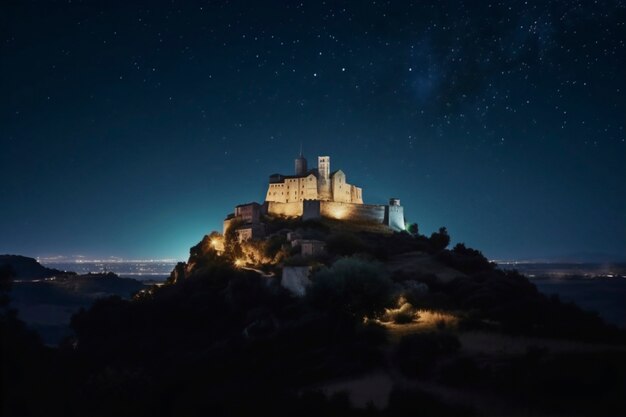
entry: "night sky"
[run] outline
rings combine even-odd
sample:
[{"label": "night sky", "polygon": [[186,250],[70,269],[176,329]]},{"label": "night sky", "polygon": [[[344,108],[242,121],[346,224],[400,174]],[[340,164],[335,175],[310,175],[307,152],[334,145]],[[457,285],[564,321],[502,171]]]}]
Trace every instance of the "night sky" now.
[{"label": "night sky", "polygon": [[623,258],[626,253],[626,7],[622,1],[404,1],[146,2],[33,2],[10,0],[0,5],[0,252],[34,256],[69,256],[186,259],[189,247],[216,228],[237,203],[263,200],[269,175],[276,172],[291,173],[301,143],[312,167],[318,155],[331,155],[331,169],[343,169],[349,182],[363,187],[366,203],[385,203],[389,197],[400,197],[408,220],[419,224],[420,232],[428,234],[446,225],[454,242],[462,241],[495,260],[602,254]]}]

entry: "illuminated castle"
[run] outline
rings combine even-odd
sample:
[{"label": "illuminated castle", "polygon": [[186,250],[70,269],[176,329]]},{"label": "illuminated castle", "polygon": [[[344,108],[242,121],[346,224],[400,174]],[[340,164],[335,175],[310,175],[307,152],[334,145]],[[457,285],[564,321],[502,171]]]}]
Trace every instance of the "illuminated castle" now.
[{"label": "illuminated castle", "polygon": [[264,236],[261,215],[303,218],[303,220],[326,218],[364,222],[373,222],[386,225],[394,231],[405,230],[404,213],[399,199],[391,198],[388,205],[372,204],[363,204],[362,189],[346,182],[346,174],[341,170],[330,172],[330,156],[318,156],[318,168],[308,169],[306,160],[301,153],[295,160],[295,175],[272,174],[269,178],[269,183],[264,204],[252,203],[237,206],[234,213],[230,214],[224,221],[224,234],[234,220],[239,224],[237,230],[240,241]]},{"label": "illuminated castle", "polygon": [[345,173],[341,170],[330,172],[330,156],[318,156],[318,167],[307,171],[307,161],[301,153],[299,157],[295,159],[295,175],[274,174],[270,176],[268,189],[265,201],[282,203],[299,202],[306,200],[317,200],[359,204],[363,203],[361,188],[347,183]]}]

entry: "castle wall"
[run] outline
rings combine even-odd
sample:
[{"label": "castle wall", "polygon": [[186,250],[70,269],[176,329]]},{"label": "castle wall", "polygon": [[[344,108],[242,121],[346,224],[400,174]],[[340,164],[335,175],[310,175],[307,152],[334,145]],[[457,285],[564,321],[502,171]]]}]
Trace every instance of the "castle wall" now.
[{"label": "castle wall", "polygon": [[404,217],[403,207],[399,205],[389,205],[385,207],[385,219],[384,223],[388,225],[392,229],[396,231],[400,231],[405,230],[405,226]]},{"label": "castle wall", "polygon": [[295,201],[297,202],[281,203],[282,202],[269,201],[267,210],[268,214],[280,216],[291,217],[297,217],[302,216],[303,212],[303,202]]},{"label": "castle wall", "polygon": [[332,180],[332,190],[333,196],[332,200],[337,202],[352,203],[351,186],[346,183],[346,177],[344,173],[340,170],[333,175]]},{"label": "castle wall", "polygon": [[296,201],[303,201],[306,199],[318,199],[318,189],[317,178],[312,173],[306,177],[286,178],[282,182],[272,183],[269,184],[266,196],[266,201],[275,202],[290,203]]},{"label": "castle wall", "polygon": [[239,218],[246,222],[253,223],[258,223],[260,220],[260,205],[257,203],[250,203],[236,206],[234,215]]},{"label": "castle wall", "polygon": [[352,185],[350,186],[351,192],[351,202],[359,204],[363,204],[362,193],[362,189],[359,187]]},{"label": "castle wall", "polygon": [[262,224],[250,224],[237,229],[237,234],[239,243],[252,239],[256,239],[264,237],[265,233],[264,234],[265,230]]},{"label": "castle wall", "polygon": [[310,200],[306,200],[301,202],[279,203],[281,202],[267,202],[267,210],[269,214],[288,217],[302,217],[303,220],[315,219],[323,217],[341,220],[346,220],[370,222],[374,222],[387,225],[395,231],[405,230],[404,216],[403,207],[399,205],[369,205],[354,203],[347,203],[331,201]]},{"label": "castle wall", "polygon": [[318,186],[318,194],[320,200],[332,200],[332,186],[330,176],[330,156],[318,156],[318,171],[319,175]]},{"label": "castle wall", "polygon": [[384,223],[385,215],[385,206],[381,205],[369,205],[348,203],[325,201],[320,201],[320,212],[322,216],[339,220],[346,219],[357,221],[370,221],[380,223]]},{"label": "castle wall", "polygon": [[361,204],[363,203],[362,196],[362,189],[346,182],[346,175],[341,169],[333,175],[331,181],[332,187],[332,201],[339,202]]},{"label": "castle wall", "polygon": [[305,220],[318,219],[321,217],[320,200],[305,200],[303,203],[303,212],[302,219]]}]

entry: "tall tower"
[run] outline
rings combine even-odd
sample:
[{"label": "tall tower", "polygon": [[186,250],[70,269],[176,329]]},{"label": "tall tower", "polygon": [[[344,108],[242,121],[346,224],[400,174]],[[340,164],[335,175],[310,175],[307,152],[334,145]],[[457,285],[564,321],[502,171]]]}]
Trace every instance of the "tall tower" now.
[{"label": "tall tower", "polygon": [[330,157],[328,156],[319,156],[318,159],[318,168],[319,174],[321,179],[329,180],[330,172]]},{"label": "tall tower", "polygon": [[332,200],[331,186],[330,179],[330,156],[318,156],[318,171],[319,175],[318,184],[318,192],[320,200]]},{"label": "tall tower", "polygon": [[302,145],[300,149],[300,154],[298,158],[295,159],[295,175],[299,176],[303,176],[306,175],[307,169],[307,160],[304,158],[302,150]]}]

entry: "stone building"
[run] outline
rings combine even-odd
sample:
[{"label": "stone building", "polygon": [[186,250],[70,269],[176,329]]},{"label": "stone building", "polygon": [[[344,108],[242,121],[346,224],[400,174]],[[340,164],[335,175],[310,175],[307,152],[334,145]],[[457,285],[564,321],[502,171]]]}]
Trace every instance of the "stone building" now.
[{"label": "stone building", "polygon": [[252,201],[251,203],[243,204],[236,206],[234,213],[229,214],[224,221],[223,226],[224,235],[233,224],[237,225],[237,230],[238,241],[240,242],[251,239],[263,238],[265,234],[264,225],[260,222],[261,210],[261,204]]},{"label": "stone building", "polygon": [[325,253],[325,242],[317,240],[305,239],[307,240],[300,240],[301,254],[303,256],[313,256],[320,255]]},{"label": "stone building", "polygon": [[[301,153],[295,160],[294,175],[273,174],[270,176],[264,204],[250,203],[237,206],[234,213],[230,214],[224,221],[224,233],[236,221],[239,241],[264,237],[265,230],[260,218],[264,214],[287,217],[298,217],[305,220],[325,217],[333,219],[380,223],[389,226],[392,230],[399,231],[405,229],[403,208],[397,198],[390,199],[388,205],[363,203],[362,189],[347,182],[345,173],[341,170],[330,172],[330,156],[318,156],[318,168],[309,169],[306,158]],[[307,251],[316,252],[320,248],[311,246]]]},{"label": "stone building", "polygon": [[345,173],[341,170],[330,172],[330,156],[318,156],[318,168],[307,170],[307,161],[302,154],[295,160],[295,175],[274,174],[270,176],[268,188],[265,201],[283,203],[298,202],[309,200],[332,201],[359,204],[363,203],[361,188],[347,183]]}]

